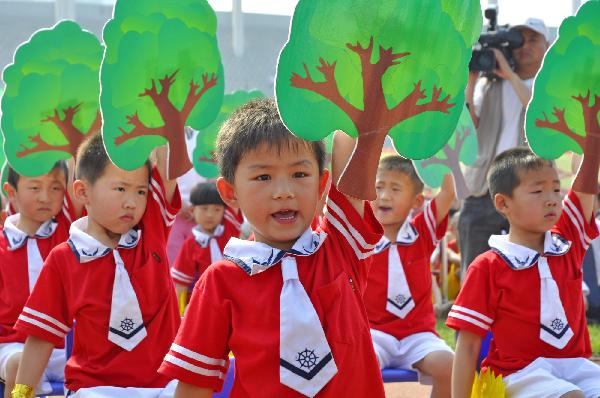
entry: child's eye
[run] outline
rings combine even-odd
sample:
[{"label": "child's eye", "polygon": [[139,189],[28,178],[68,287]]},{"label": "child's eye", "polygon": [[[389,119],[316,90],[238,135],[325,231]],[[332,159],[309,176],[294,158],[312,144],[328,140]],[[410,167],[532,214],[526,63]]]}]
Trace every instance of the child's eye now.
[{"label": "child's eye", "polygon": [[260,175],[256,177],[256,180],[261,181],[266,181],[270,180],[270,176],[269,175],[263,174],[264,175]]},{"label": "child's eye", "polygon": [[294,178],[304,178],[308,176],[308,174],[303,172],[295,172],[293,175]]},{"label": "child's eye", "polygon": [[146,190],[140,190],[139,189],[138,194],[142,196],[146,196],[147,193]]},{"label": "child's eye", "polygon": [[117,191],[121,192],[125,192],[125,188],[123,187],[118,187],[114,189],[118,190]]},{"label": "child's eye", "polygon": [[530,193],[535,194],[539,194],[543,192],[541,190],[537,190]]}]

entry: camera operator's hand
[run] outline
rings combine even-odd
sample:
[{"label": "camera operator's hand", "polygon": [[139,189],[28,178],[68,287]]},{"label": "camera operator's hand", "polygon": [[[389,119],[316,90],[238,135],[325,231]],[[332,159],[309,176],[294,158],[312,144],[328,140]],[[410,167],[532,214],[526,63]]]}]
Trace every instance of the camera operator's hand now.
[{"label": "camera operator's hand", "polygon": [[510,80],[518,77],[514,71],[511,68],[508,62],[502,52],[495,48],[491,48],[495,55],[497,63],[497,65],[493,72],[502,79],[506,80]]},{"label": "camera operator's hand", "polygon": [[511,84],[517,95],[523,107],[526,107],[531,97],[531,91],[523,82],[517,73],[513,71],[502,53],[498,49],[492,48],[497,60],[497,68],[493,69],[495,74]]}]

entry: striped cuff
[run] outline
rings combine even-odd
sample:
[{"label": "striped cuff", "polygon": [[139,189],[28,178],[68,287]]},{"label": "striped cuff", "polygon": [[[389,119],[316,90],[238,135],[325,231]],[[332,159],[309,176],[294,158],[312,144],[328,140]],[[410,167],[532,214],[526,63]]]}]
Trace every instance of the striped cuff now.
[{"label": "striped cuff", "polygon": [[222,359],[209,357],[193,351],[174,343],[165,357],[164,361],[196,376],[214,377],[224,380],[226,376],[229,363],[228,359]]},{"label": "striped cuff", "polygon": [[485,315],[473,310],[457,305],[453,305],[448,315],[448,320],[449,326],[454,326],[459,329],[464,326],[470,330],[478,330],[480,334],[485,334],[491,327],[493,320]]}]

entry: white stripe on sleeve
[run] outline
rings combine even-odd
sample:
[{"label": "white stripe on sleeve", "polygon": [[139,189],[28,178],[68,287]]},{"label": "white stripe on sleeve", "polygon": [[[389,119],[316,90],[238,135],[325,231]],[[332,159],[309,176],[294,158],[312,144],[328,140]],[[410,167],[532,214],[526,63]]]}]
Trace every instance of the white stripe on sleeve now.
[{"label": "white stripe on sleeve", "polygon": [[214,358],[195,352],[177,344],[173,343],[170,349],[175,352],[188,357],[197,361],[205,363],[209,365],[215,365],[225,367],[227,363],[225,359]]},{"label": "white stripe on sleeve", "polygon": [[53,324],[64,331],[64,332],[68,332],[71,330],[68,326],[54,318],[43,313],[35,310],[28,307],[24,307],[22,311],[23,313],[27,313],[43,319]]},{"label": "white stripe on sleeve", "polygon": [[225,376],[221,371],[217,370],[212,370],[203,368],[192,364],[174,356],[168,353],[165,357],[165,361],[169,362],[173,364],[191,372],[197,374],[210,377],[218,377],[224,380]]},{"label": "white stripe on sleeve", "polygon": [[21,314],[22,315],[19,315],[18,319],[24,322],[29,323],[49,332],[61,338],[65,338],[66,334],[57,329],[37,320]]},{"label": "white stripe on sleeve", "polygon": [[[363,250],[367,250],[371,251],[375,246],[375,244],[370,244],[365,241],[363,237],[354,227],[349,221],[340,207],[332,201],[328,199],[327,205],[330,210],[345,224],[345,226],[340,223],[340,227],[346,230],[356,241],[360,245]],[[332,217],[329,218],[331,221]]]},{"label": "white stripe on sleeve", "polygon": [[469,316],[458,313],[454,311],[450,311],[451,312],[447,316],[452,317],[466,321],[481,328],[481,329],[488,330],[491,328],[487,325]]}]

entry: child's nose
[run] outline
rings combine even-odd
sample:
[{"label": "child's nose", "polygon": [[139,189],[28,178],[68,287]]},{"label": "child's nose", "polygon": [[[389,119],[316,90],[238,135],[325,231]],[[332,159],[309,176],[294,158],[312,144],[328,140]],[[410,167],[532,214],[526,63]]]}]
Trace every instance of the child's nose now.
[{"label": "child's nose", "polygon": [[282,181],[277,184],[273,193],[273,198],[276,199],[282,199],[293,198],[294,196],[293,190],[292,188],[292,184],[286,181]]}]

